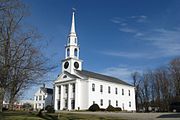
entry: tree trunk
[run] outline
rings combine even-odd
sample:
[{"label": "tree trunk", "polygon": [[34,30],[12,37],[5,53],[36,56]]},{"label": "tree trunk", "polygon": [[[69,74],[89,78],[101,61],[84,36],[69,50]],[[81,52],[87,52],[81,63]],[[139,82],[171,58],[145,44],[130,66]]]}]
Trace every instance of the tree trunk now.
[{"label": "tree trunk", "polygon": [[14,100],[11,98],[10,97],[8,109],[10,110],[14,110]]},{"label": "tree trunk", "polygon": [[14,110],[15,97],[15,96],[11,91],[9,101],[9,107],[8,105],[9,110]]},{"label": "tree trunk", "polygon": [[0,112],[2,112],[3,107],[3,103],[5,91],[4,88],[0,87]]}]

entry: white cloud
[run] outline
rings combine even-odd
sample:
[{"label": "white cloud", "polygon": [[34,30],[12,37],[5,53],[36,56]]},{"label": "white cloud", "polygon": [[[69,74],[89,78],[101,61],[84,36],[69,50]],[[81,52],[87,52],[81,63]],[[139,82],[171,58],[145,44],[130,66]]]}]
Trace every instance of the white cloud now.
[{"label": "white cloud", "polygon": [[144,58],[144,57],[149,55],[142,53],[126,52],[113,52],[115,51],[111,52],[105,51],[107,52],[102,52],[103,54],[113,56],[119,57],[132,58]]},{"label": "white cloud", "polygon": [[[115,51],[109,52],[108,51],[104,52],[103,53],[107,55],[122,57],[129,58],[153,58],[168,57],[175,56],[179,56],[180,54],[180,27],[174,28],[167,28],[169,29],[149,27],[150,26],[143,23],[146,23],[148,17],[144,15],[141,15],[137,16],[132,16],[124,18],[125,19],[119,18],[113,18],[120,21],[119,23],[118,30],[122,32],[129,33],[136,40],[148,41],[148,45],[153,47],[151,47],[147,48],[148,52],[147,53],[145,49],[142,54],[142,52],[130,52],[132,53],[126,52],[119,52]],[[150,50],[152,49],[152,51],[150,54]],[[142,42],[142,46],[143,44],[145,42]],[[150,22],[151,21],[147,22],[150,23]]]},{"label": "white cloud", "polygon": [[141,16],[132,16],[127,18],[134,19],[135,22],[140,22],[138,23],[145,22],[146,22],[147,18],[147,16],[143,15],[139,15]]},{"label": "white cloud", "polygon": [[171,29],[166,29],[160,28],[162,29],[155,29],[150,32],[146,35],[141,37],[140,35],[140,39],[142,40],[145,40],[150,41],[152,45],[156,47],[158,49],[157,53],[158,51],[161,55],[159,56],[169,56],[180,55],[180,30],[178,29],[169,30]]},{"label": "white cloud", "polygon": [[131,74],[134,72],[140,72],[140,73],[143,71],[138,68],[131,68],[127,66],[123,65],[120,65],[116,67],[111,67],[107,68],[100,73],[114,77],[116,77],[127,82],[132,82],[132,79]]},{"label": "white cloud", "polygon": [[121,28],[119,28],[120,31],[130,33],[136,33],[138,31],[136,29],[125,27]]},{"label": "white cloud", "polygon": [[127,23],[122,23],[119,25],[123,26],[127,26]]},{"label": "white cloud", "polygon": [[143,33],[139,32],[138,31],[135,35],[135,37],[139,37],[145,35]]},{"label": "white cloud", "polygon": [[110,21],[116,24],[123,23],[127,20],[124,19],[119,17],[115,17],[111,19],[110,20]]}]

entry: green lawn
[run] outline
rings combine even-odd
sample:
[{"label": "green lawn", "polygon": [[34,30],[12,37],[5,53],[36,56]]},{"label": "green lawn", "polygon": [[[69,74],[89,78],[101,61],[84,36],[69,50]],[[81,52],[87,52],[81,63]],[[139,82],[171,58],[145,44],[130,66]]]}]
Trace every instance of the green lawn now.
[{"label": "green lawn", "polygon": [[83,114],[77,113],[79,114],[71,113],[62,113],[58,114],[60,115],[60,120],[125,120],[123,119],[114,117],[104,116],[90,115]]},{"label": "green lawn", "polygon": [[7,111],[0,114],[0,120],[45,120],[41,118],[35,115],[37,114],[33,113],[19,111]]},{"label": "green lawn", "polygon": [[0,120],[123,120],[123,119],[107,116],[101,116],[93,115],[89,115],[78,113],[79,114],[75,113],[69,113],[71,112],[63,113],[59,113],[47,114],[43,114],[43,116],[39,117],[38,118],[37,113],[33,113],[32,111],[32,113],[19,111],[5,111],[7,112],[0,113]]}]

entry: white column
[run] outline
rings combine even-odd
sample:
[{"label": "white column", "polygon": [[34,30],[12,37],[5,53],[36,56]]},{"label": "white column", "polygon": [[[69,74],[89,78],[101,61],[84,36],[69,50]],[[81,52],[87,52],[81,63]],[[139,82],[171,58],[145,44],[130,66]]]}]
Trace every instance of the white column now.
[{"label": "white column", "polygon": [[63,99],[64,95],[64,85],[61,85],[61,91],[60,104],[60,110],[63,110],[64,106],[64,97]]},{"label": "white column", "polygon": [[36,110],[36,96],[34,96],[34,110]]},{"label": "white column", "polygon": [[75,109],[78,110],[78,106],[80,109],[79,100],[78,98],[80,93],[79,94],[78,86],[78,82],[79,84],[78,79],[75,84]]},{"label": "white column", "polygon": [[55,84],[54,91],[54,109],[57,110],[58,110],[57,107],[57,94],[58,94],[57,90],[57,86]]},{"label": "white column", "polygon": [[71,100],[72,88],[71,86],[73,85],[69,84],[68,85],[68,110],[71,110]]}]

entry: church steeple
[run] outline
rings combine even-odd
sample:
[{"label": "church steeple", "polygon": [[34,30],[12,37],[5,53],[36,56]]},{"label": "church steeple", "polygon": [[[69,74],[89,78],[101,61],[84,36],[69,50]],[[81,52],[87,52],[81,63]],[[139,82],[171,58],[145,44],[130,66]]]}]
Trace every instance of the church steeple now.
[{"label": "church steeple", "polygon": [[82,70],[82,60],[79,59],[79,48],[77,36],[75,30],[75,12],[72,13],[72,18],[70,32],[68,36],[67,44],[65,48],[65,58],[62,62],[62,71],[67,71],[72,74],[76,73],[74,72],[75,68],[77,70]]},{"label": "church steeple", "polygon": [[75,12],[73,12],[72,17],[72,22],[71,27],[70,34],[76,34],[75,29],[75,21],[74,16]]},{"label": "church steeple", "polygon": [[70,32],[68,38],[68,40],[66,48],[66,56],[64,57],[69,58],[77,58],[78,60],[79,56],[79,49],[78,42],[75,30],[75,13],[73,12],[72,16],[72,20]]}]

